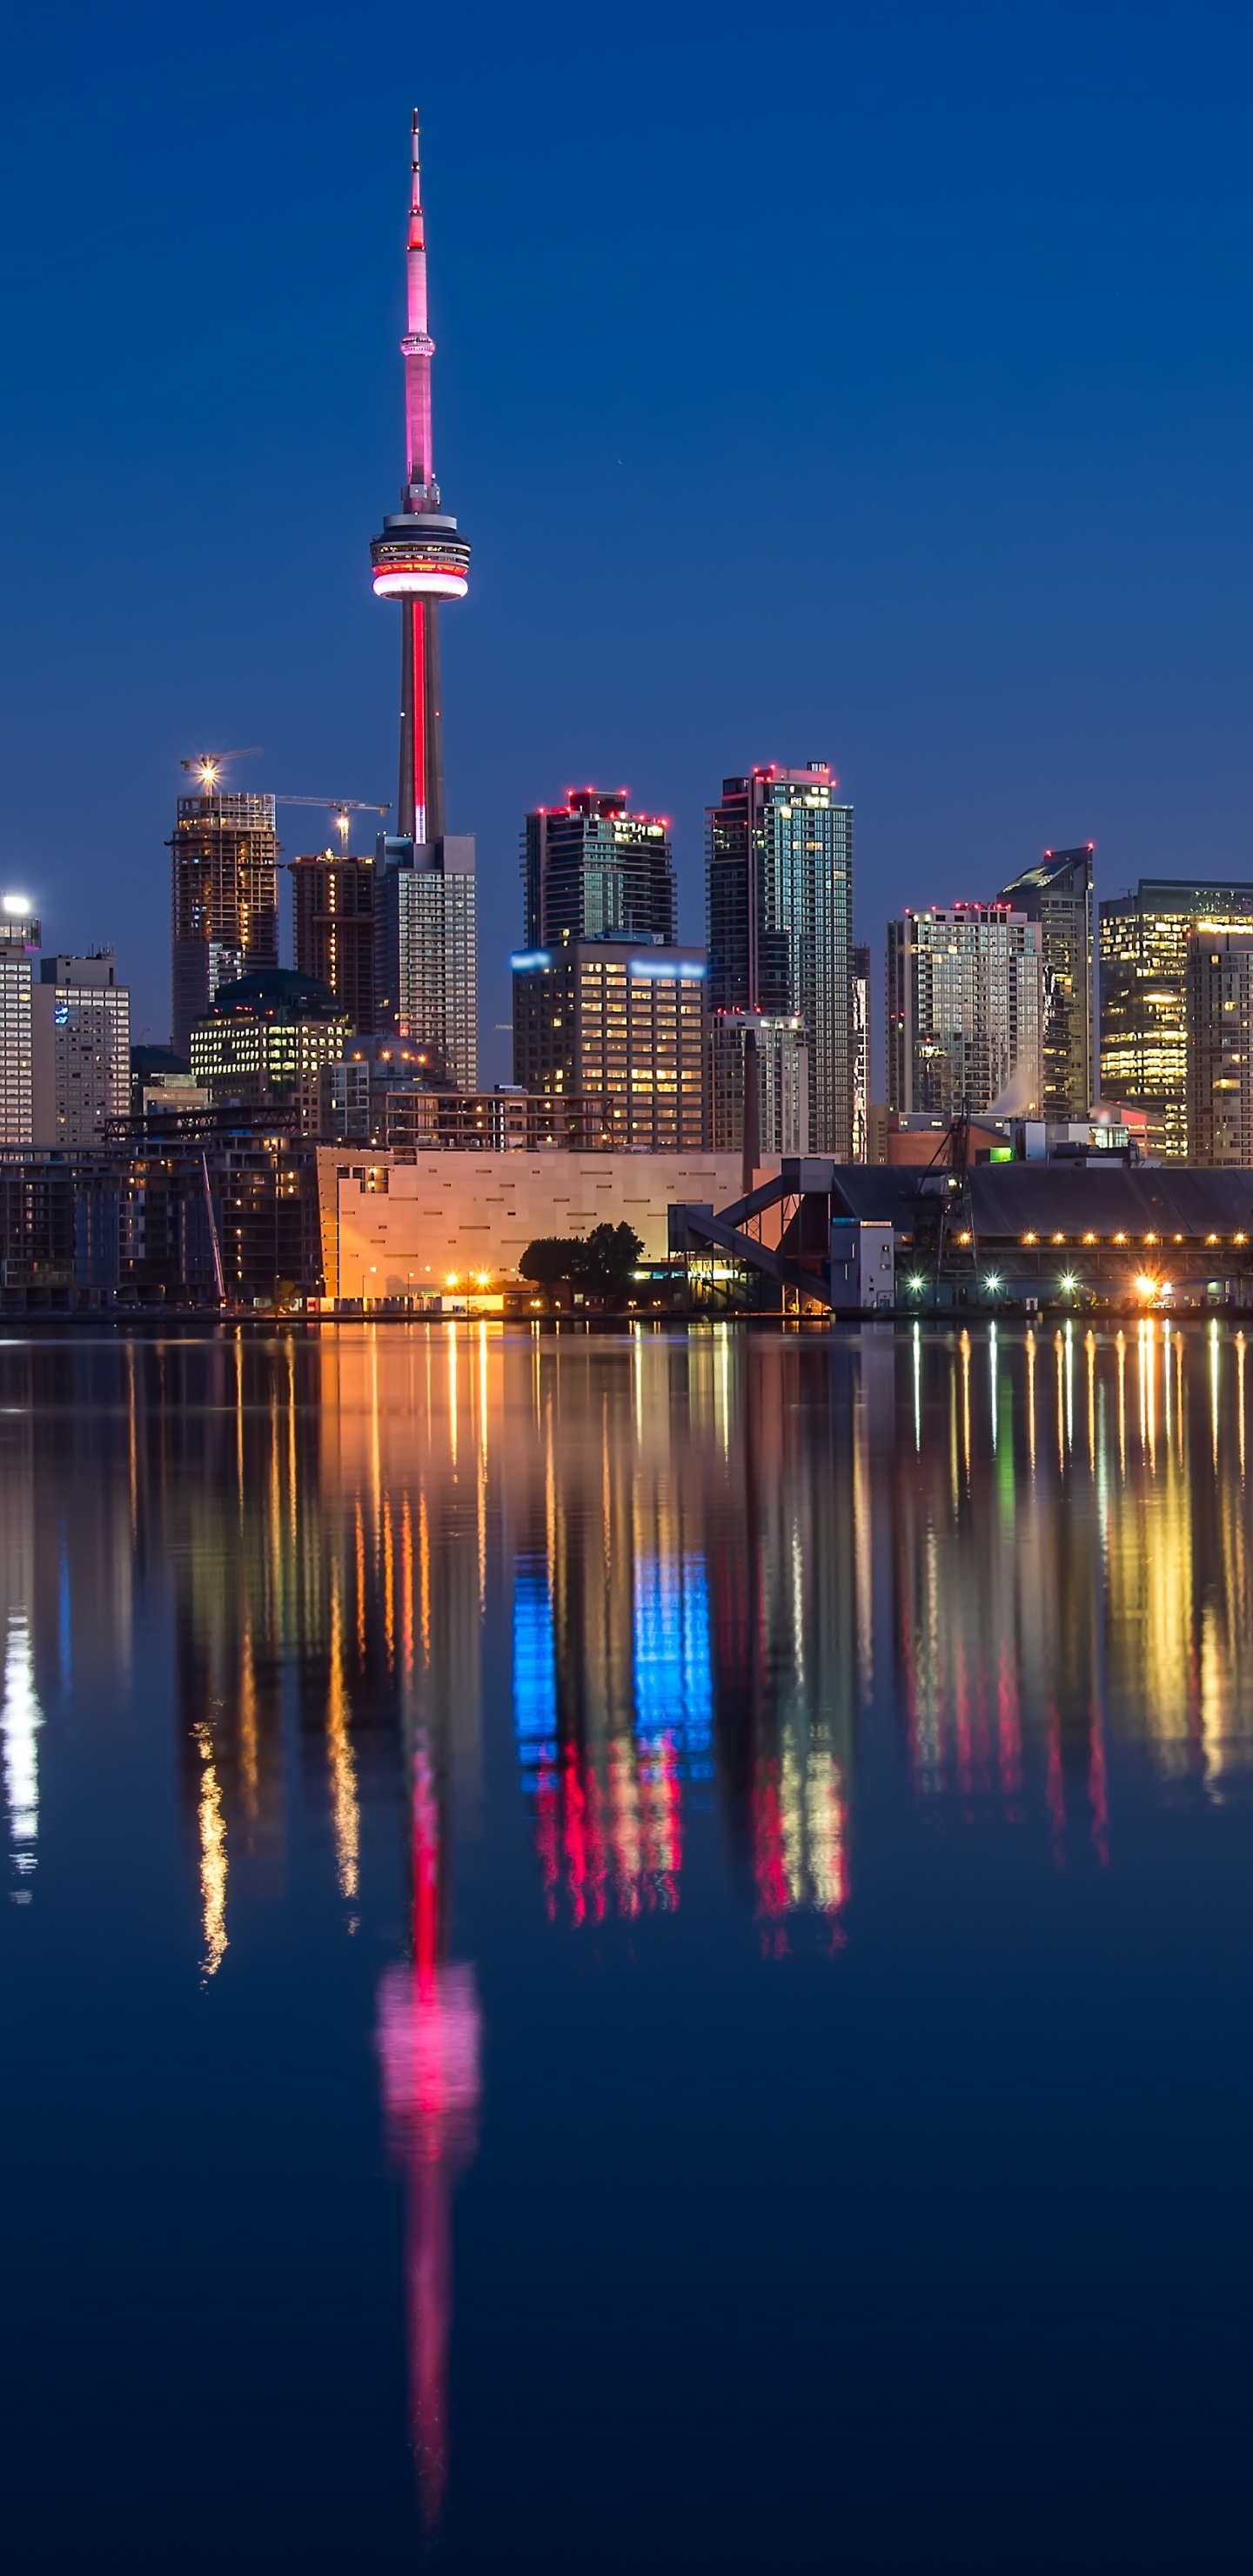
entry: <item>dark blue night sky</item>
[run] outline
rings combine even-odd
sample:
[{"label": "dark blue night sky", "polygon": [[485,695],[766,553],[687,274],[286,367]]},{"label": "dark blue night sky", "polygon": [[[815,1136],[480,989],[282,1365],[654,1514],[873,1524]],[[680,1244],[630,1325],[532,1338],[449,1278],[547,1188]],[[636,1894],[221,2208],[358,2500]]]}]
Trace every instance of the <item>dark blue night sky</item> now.
[{"label": "dark blue night sky", "polygon": [[[479,835],[485,1078],[507,1074],[505,952],[521,930],[516,841],[522,811],[577,780],[619,785],[676,820],[686,936],[700,936],[702,811],[724,775],[759,759],[830,758],[857,807],[858,935],[875,940],[899,902],[988,893],[1045,845],[1095,839],[1101,892],[1162,870],[1253,871],[1246,784],[1253,408],[1250,318],[1249,12],[1229,6],[963,5],[570,8],[239,7],[28,10],[7,36],[3,196],[3,877],[36,895],[50,945],[113,939],[136,989],[135,1035],[168,1028],[168,857],[181,753],[261,742],[238,783],[381,798],[395,793],[398,619],[370,595],[368,542],[401,477],[401,362],[407,115],[422,109],[435,320],[437,472],[476,550],[470,601],[444,616],[450,826]],[[320,818],[287,814],[290,854]]]}]

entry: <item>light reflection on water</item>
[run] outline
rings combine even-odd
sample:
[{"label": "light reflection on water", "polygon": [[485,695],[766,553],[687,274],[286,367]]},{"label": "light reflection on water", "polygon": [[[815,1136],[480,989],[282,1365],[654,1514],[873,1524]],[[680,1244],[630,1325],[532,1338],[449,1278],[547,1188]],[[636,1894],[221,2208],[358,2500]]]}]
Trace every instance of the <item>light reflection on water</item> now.
[{"label": "light reflection on water", "polygon": [[[828,1957],[858,1943],[858,1882],[878,1867],[858,1816],[868,1728],[878,1727],[910,1798],[957,1821],[1026,1836],[1062,1865],[1118,1868],[1117,1750],[1172,1795],[1229,1802],[1253,1759],[1253,1657],[1245,1333],[1150,1320],[1118,1330],[881,1329],[823,1339],[726,1331],[559,1340],[455,1326],[256,1341],[0,1345],[4,1664],[0,1729],[10,1888],[36,1932],[47,1867],[40,1748],[75,1690],[127,1686],[137,1633],[168,1611],[174,1738],[184,1811],[187,1980],[217,1990],[249,1974],[236,1929],[288,1897],[294,1837],[321,1817],[321,1901],[350,1941],[370,1922],[379,1836],[403,1846],[410,1922],[376,1984],[376,2040],[385,2131],[406,2183],[410,2433],[428,2526],[440,2517],[448,2484],[453,2187],[478,2150],[482,2034],[475,1968],[454,1939],[456,1849],[484,1832],[486,1776],[507,1761],[530,1856],[525,1904],[551,1941],[590,1944],[700,1903],[712,1859],[765,1961]],[[493,1621],[505,1634],[504,1691],[487,1680],[483,1642]]]}]

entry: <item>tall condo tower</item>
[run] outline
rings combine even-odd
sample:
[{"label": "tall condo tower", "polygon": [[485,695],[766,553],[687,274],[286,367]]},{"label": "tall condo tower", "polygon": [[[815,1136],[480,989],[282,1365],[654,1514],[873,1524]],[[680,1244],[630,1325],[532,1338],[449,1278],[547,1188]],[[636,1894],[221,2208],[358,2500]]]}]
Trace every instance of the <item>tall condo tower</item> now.
[{"label": "tall condo tower", "polygon": [[[806,1152],[848,1159],[852,1125],[850,1030],[852,951],[853,808],[836,800],[836,782],[826,762],[811,761],[803,768],[759,766],[746,776],[724,779],[721,802],[708,813],[707,908],[710,1012],[749,1012],[780,1026],[780,1043],[791,1021],[800,1018],[807,1058]],[[734,1103],[714,1103],[714,1133],[731,1133]],[[720,1056],[734,1081],[734,1050]],[[775,1042],[763,1028],[757,1046]]]},{"label": "tall condo tower", "polygon": [[1042,1059],[1044,1116],[1057,1120],[1086,1121],[1096,1097],[1095,1015],[1094,1006],[1093,843],[1064,850],[1046,850],[1040,863],[1022,872],[1002,889],[996,901],[1040,924],[1043,983]]},{"label": "tall condo tower", "polygon": [[1099,903],[1100,1085],[1102,1098],[1146,1112],[1149,1151],[1173,1162],[1188,1159],[1188,941],[1197,930],[1243,933],[1253,929],[1253,881],[1140,880],[1135,891]]},{"label": "tall condo tower", "polygon": [[1042,927],[1005,903],[961,903],[912,912],[887,924],[888,1105],[891,1109],[948,1117],[991,1110],[1037,1119],[1044,1115]]},{"label": "tall condo tower", "polygon": [[564,805],[527,814],[522,842],[527,945],[536,948],[567,938],[623,935],[673,946],[677,938],[677,899],[668,826],[664,818],[628,811],[627,790],[603,792],[591,787],[569,791]]},{"label": "tall condo tower", "polygon": [[443,839],[445,818],[438,622],[440,602],[466,596],[470,549],[453,518],[442,513],[432,456],[431,362],[435,347],[428,331],[426,255],[421,197],[418,117],[412,118],[411,191],[407,261],[407,330],[401,346],[405,370],[406,424],[406,472],[399,513],[385,518],[382,533],[371,541],[375,595],[400,601],[402,617],[401,747],[397,835],[423,845]]},{"label": "tall condo tower", "polygon": [[459,1089],[477,1088],[475,847],[472,837],[446,834],[438,623],[440,601],[466,596],[470,547],[442,508],[432,460],[431,361],[435,347],[428,331],[426,258],[420,176],[418,119],[412,121],[407,328],[402,344],[406,397],[406,474],[399,513],[389,517],[371,546],[374,592],[400,602],[402,621],[401,741],[397,834],[378,836],[376,881],[375,1024],[434,1045]]}]

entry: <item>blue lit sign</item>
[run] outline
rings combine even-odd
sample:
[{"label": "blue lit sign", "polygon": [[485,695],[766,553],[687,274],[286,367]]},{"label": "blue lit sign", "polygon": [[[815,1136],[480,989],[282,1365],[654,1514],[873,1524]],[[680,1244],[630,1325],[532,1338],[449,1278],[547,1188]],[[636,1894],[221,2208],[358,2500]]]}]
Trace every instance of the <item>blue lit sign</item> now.
[{"label": "blue lit sign", "polygon": [[697,961],[665,962],[659,957],[631,958],[628,970],[631,975],[656,979],[679,977],[686,980],[704,978],[707,972],[706,963]]},{"label": "blue lit sign", "polygon": [[514,973],[543,970],[552,964],[551,952],[538,950],[531,952],[521,952],[512,954],[509,961],[511,969]]}]

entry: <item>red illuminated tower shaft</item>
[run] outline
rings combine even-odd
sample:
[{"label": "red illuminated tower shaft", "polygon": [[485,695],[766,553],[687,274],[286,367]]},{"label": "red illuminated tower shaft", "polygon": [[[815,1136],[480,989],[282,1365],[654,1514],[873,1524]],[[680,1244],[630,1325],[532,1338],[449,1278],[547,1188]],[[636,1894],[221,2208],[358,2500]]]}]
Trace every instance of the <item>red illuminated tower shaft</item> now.
[{"label": "red illuminated tower shaft", "polygon": [[406,411],[406,473],[400,514],[385,519],[383,533],[371,542],[375,593],[400,599],[403,619],[399,815],[399,834],[421,844],[441,840],[445,830],[445,817],[438,619],[441,600],[466,596],[470,545],[457,534],[457,521],[442,513],[432,457],[431,362],[435,347],[428,330],[426,257],[420,171],[418,119],[412,120],[411,189],[407,259],[407,330],[401,345],[405,363]]},{"label": "red illuminated tower shaft", "polygon": [[440,693],[439,606],[437,598],[406,597],[401,604],[403,621],[399,798],[399,834],[428,843],[442,838],[446,827]]}]

